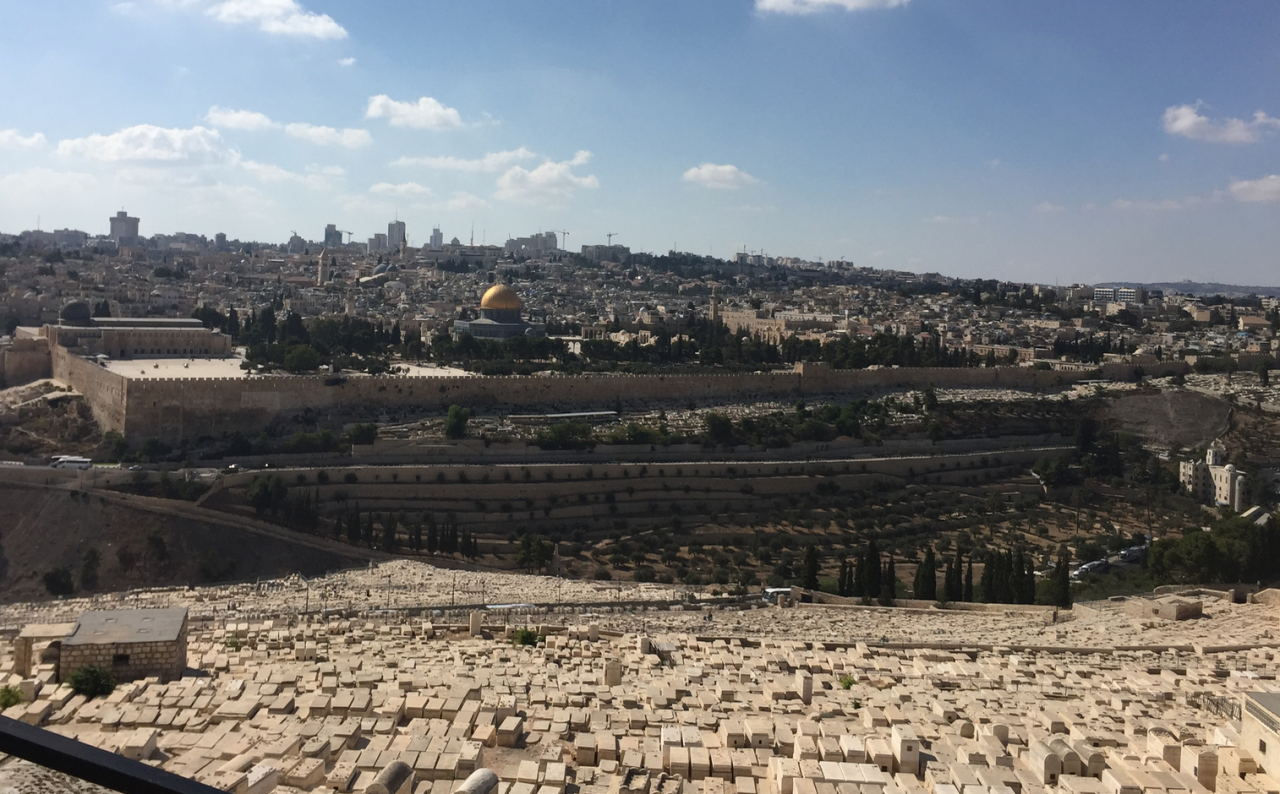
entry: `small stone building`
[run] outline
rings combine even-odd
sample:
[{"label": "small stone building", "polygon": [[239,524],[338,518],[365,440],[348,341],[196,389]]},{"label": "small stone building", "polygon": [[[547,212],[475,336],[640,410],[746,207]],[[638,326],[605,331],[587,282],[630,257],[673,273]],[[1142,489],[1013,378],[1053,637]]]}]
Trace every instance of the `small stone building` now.
[{"label": "small stone building", "polygon": [[76,670],[91,664],[110,671],[119,681],[155,676],[166,682],[181,677],[187,662],[187,610],[182,608],[93,611],[82,613],[73,630],[62,640],[58,671],[59,680],[65,680]]},{"label": "small stone building", "polygon": [[1198,600],[1192,600],[1171,596],[1164,596],[1156,599],[1138,598],[1129,600],[1125,606],[1127,612],[1135,617],[1152,617],[1166,620],[1177,621],[1201,617],[1203,613],[1203,603]]}]

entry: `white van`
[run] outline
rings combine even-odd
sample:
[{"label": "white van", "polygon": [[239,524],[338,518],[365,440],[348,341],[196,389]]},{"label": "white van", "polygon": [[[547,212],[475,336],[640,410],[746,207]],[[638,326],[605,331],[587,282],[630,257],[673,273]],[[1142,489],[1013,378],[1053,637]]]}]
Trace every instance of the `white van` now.
[{"label": "white van", "polygon": [[71,456],[57,456],[51,465],[52,468],[65,469],[74,469],[87,470],[92,467],[92,461],[90,458]]}]

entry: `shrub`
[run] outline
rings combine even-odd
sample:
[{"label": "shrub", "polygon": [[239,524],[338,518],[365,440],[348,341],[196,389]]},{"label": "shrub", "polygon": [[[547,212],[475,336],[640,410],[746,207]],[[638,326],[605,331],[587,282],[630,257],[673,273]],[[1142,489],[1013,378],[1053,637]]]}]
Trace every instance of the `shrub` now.
[{"label": "shrub", "polygon": [[842,689],[847,690],[851,689],[856,679],[850,675],[846,674],[839,677],[839,683]]},{"label": "shrub", "polygon": [[513,644],[517,646],[536,646],[540,638],[534,630],[526,628],[517,628],[513,633]]},{"label": "shrub", "polygon": [[93,665],[88,665],[73,672],[67,681],[75,693],[90,699],[107,696],[113,691],[116,685],[116,681],[110,672],[100,667]]},{"label": "shrub", "polygon": [[610,571],[607,567],[601,566],[595,570],[593,577],[595,580],[602,581],[608,581],[613,579],[612,575]]},{"label": "shrub", "polygon": [[22,702],[22,696],[20,691],[14,686],[5,686],[0,689],[0,710],[5,710]]},{"label": "shrub", "polygon": [[49,594],[56,596],[69,595],[74,592],[74,585],[71,573],[66,567],[59,567],[46,572],[43,576],[43,582]]}]

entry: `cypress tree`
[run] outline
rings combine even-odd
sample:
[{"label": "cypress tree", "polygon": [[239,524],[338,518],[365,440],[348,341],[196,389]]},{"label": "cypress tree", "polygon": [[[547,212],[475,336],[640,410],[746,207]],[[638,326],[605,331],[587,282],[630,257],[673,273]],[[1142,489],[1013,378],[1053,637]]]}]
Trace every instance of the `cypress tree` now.
[{"label": "cypress tree", "polygon": [[877,544],[874,539],[869,542],[866,553],[865,567],[867,576],[865,597],[870,598],[878,596],[881,592],[882,582],[882,576],[880,555]]},{"label": "cypress tree", "polygon": [[867,592],[866,555],[865,550],[855,558],[855,570],[851,590],[851,596],[861,598],[866,597]]},{"label": "cypress tree", "polygon": [[347,526],[346,529],[348,542],[354,545],[359,543],[361,538],[361,521],[358,507],[358,503],[348,516]]},{"label": "cypress tree", "polygon": [[980,578],[981,600],[986,603],[993,603],[994,593],[994,585],[993,581],[995,565],[994,564],[994,555],[988,554],[984,564],[983,570]]},{"label": "cypress tree", "polygon": [[803,588],[815,591],[819,590],[819,576],[820,564],[818,550],[816,544],[811,544],[805,550]]},{"label": "cypress tree", "polygon": [[1070,551],[1065,544],[1060,547],[1054,575],[1054,605],[1063,608],[1070,608],[1072,604],[1072,596],[1070,586]]},{"label": "cypress tree", "polygon": [[973,563],[972,554],[967,562],[963,588],[963,600],[966,602],[973,602],[974,598]]},{"label": "cypress tree", "polygon": [[896,583],[895,564],[892,554],[888,554],[881,576],[879,596],[878,600],[881,605],[888,606],[893,605],[896,595]]},{"label": "cypress tree", "polygon": [[339,512],[335,517],[334,530],[334,539],[341,539],[345,531],[343,517],[343,513]]},{"label": "cypress tree", "polygon": [[936,560],[934,549],[930,546],[926,551],[923,564],[924,572],[922,579],[922,587],[921,594],[916,597],[931,601],[936,600],[937,594]]},{"label": "cypress tree", "polygon": [[427,518],[427,524],[426,547],[429,553],[435,554],[439,548],[438,528],[434,514],[429,514]]},{"label": "cypress tree", "polygon": [[396,551],[398,544],[397,530],[398,526],[398,520],[394,514],[388,514],[383,516],[382,523],[383,536],[382,541],[383,548],[388,551]]},{"label": "cypress tree", "polygon": [[838,577],[838,584],[837,588],[839,596],[847,597],[851,594],[849,561],[847,557],[842,557]]}]

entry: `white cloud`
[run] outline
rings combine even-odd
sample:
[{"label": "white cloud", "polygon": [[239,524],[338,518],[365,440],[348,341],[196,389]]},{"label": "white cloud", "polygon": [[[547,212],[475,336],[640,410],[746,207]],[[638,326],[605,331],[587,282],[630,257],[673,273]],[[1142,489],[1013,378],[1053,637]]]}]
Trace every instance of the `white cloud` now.
[{"label": "white cloud", "polygon": [[366,118],[386,118],[392,126],[403,126],[419,129],[442,130],[458,128],[462,126],[460,115],[456,109],[447,107],[432,97],[423,97],[415,102],[403,102],[394,100],[386,95],[378,95],[370,98],[366,112]]},{"label": "white cloud", "polygon": [[592,156],[590,152],[584,150],[576,153],[571,160],[559,162],[548,161],[530,171],[520,166],[513,166],[498,178],[496,197],[501,199],[529,203],[552,203],[571,198],[577,189],[595,189],[600,184],[594,175],[579,177],[572,173],[572,168],[588,163]]},{"label": "white cloud", "polygon": [[1170,158],[1169,154],[1163,153],[1158,156],[1158,161],[1162,163],[1169,162]]},{"label": "white cloud", "polygon": [[709,163],[703,163],[698,166],[691,168],[684,172],[682,178],[686,181],[703,187],[715,189],[737,189],[760,181],[733,165],[720,165]]},{"label": "white cloud", "polygon": [[365,130],[348,128],[340,130],[331,127],[314,125],[303,123],[292,123],[285,126],[286,133],[294,137],[309,141],[318,145],[339,145],[351,148],[356,148],[372,144],[372,138],[369,132]]},{"label": "white cloud", "polygon": [[308,11],[295,0],[222,0],[205,11],[211,17],[226,24],[255,24],[263,33],[322,39],[345,39],[348,35],[347,31],[329,16]]},{"label": "white cloud", "polygon": [[397,196],[408,196],[431,195],[432,191],[426,187],[414,182],[409,182],[398,184],[384,182],[373,185],[369,188],[369,192],[375,194]]},{"label": "white cloud", "polygon": [[926,219],[925,222],[935,224],[953,224],[959,222],[957,218],[951,216],[941,215],[936,215]]},{"label": "white cloud", "polygon": [[1045,201],[1035,206],[1034,208],[1037,212],[1050,213],[1060,212],[1064,210],[1063,206],[1055,204],[1051,202]]},{"label": "white cloud", "polygon": [[450,199],[444,203],[444,208],[448,210],[457,211],[486,208],[490,205],[485,200],[477,196],[466,192],[459,191],[453,193]]},{"label": "white cloud", "polygon": [[756,0],[756,11],[800,15],[810,14],[833,9],[842,9],[849,11],[890,8],[908,5],[908,0]]},{"label": "white cloud", "polygon": [[62,140],[57,147],[57,154],[107,162],[122,161],[148,161],[171,162],[202,160],[216,160],[226,158],[229,154],[218,131],[198,126],[188,129],[163,128],[150,125],[137,125],[109,135],[94,134],[83,138]]},{"label": "white cloud", "polygon": [[1201,104],[1170,106],[1163,115],[1163,127],[1166,133],[1205,142],[1216,143],[1242,144],[1257,142],[1264,135],[1280,129],[1280,119],[1273,118],[1261,111],[1255,113],[1252,121],[1230,118],[1214,121],[1199,112]]},{"label": "white cloud", "polygon": [[303,185],[313,190],[323,190],[333,187],[326,175],[317,173],[301,174],[292,172],[273,164],[268,164],[245,160],[241,160],[238,165],[247,172],[255,176],[264,183],[277,183],[290,182]]},{"label": "white cloud", "polygon": [[1161,211],[1177,211],[1205,203],[1205,199],[1194,196],[1190,196],[1181,200],[1167,199],[1157,201],[1147,200],[1137,200],[1117,199],[1112,202],[1111,207],[1118,210]]},{"label": "white cloud", "polygon": [[992,159],[985,161],[984,165],[990,168],[997,168],[1002,165],[1002,161],[998,158],[992,158]]},{"label": "white cloud", "polygon": [[12,129],[0,130],[0,148],[34,148],[43,146],[48,142],[42,133],[37,132],[29,136],[23,137],[18,130]]},{"label": "white cloud", "polygon": [[338,62],[340,66],[347,67],[353,66],[356,62],[356,58],[352,57],[341,58]]},{"label": "white cloud", "polygon": [[340,166],[321,166],[317,164],[312,164],[305,167],[308,173],[330,176],[345,176],[346,170]]},{"label": "white cloud", "polygon": [[478,159],[463,159],[450,156],[424,157],[402,157],[391,164],[396,166],[419,165],[437,169],[470,172],[496,172],[518,161],[535,157],[533,152],[524,147],[518,149],[489,153]]},{"label": "white cloud", "polygon": [[227,109],[215,105],[211,107],[206,115],[205,120],[215,127],[231,129],[254,131],[260,131],[280,127],[279,123],[272,120],[264,114],[252,111]]},{"label": "white cloud", "polygon": [[1238,180],[1231,183],[1229,187],[1230,194],[1238,201],[1252,203],[1261,202],[1280,202],[1280,175],[1271,175],[1255,180]]}]

